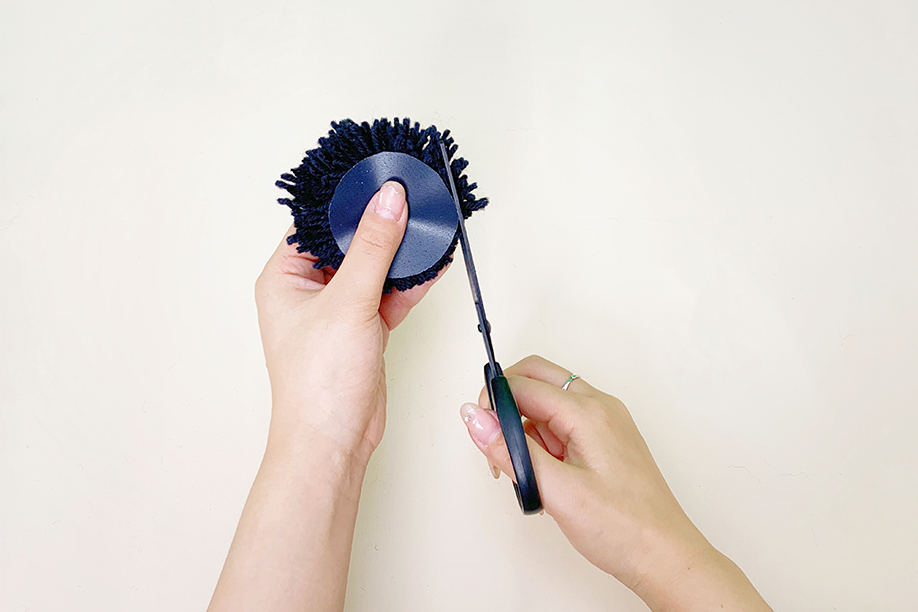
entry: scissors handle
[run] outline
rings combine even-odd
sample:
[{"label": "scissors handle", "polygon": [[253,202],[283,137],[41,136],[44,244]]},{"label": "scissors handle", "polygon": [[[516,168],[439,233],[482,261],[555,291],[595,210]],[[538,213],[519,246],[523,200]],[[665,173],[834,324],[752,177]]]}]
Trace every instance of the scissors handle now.
[{"label": "scissors handle", "polygon": [[491,406],[497,414],[501,429],[508,448],[516,479],[514,487],[519,504],[524,514],[533,514],[541,511],[542,507],[540,496],[522,423],[522,419],[508,382],[501,369],[499,363],[495,362],[496,372],[492,371],[490,363],[484,365],[484,373]]}]

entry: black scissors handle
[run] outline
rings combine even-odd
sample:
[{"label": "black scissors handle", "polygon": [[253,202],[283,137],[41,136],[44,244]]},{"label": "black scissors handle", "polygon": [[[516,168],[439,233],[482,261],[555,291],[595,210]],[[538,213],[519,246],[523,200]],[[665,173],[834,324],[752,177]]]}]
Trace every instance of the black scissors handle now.
[{"label": "black scissors handle", "polygon": [[522,423],[522,419],[508,382],[501,369],[499,363],[495,363],[496,373],[492,371],[490,363],[484,365],[484,373],[491,406],[497,414],[501,429],[508,448],[516,479],[514,489],[520,506],[524,514],[533,514],[542,510],[541,500]]}]

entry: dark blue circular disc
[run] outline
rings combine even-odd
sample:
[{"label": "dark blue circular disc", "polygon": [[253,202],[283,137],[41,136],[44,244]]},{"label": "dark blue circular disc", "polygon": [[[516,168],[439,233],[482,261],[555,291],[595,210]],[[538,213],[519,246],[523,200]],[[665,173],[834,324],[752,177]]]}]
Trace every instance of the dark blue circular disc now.
[{"label": "dark blue circular disc", "polygon": [[397,180],[405,187],[409,209],[409,217],[405,235],[388,273],[388,278],[404,278],[419,274],[432,267],[444,256],[456,235],[459,219],[455,205],[449,190],[437,172],[419,160],[405,153],[381,152],[360,161],[343,176],[335,190],[329,208],[330,229],[341,251],[346,253],[367,204],[384,183],[390,180]]}]

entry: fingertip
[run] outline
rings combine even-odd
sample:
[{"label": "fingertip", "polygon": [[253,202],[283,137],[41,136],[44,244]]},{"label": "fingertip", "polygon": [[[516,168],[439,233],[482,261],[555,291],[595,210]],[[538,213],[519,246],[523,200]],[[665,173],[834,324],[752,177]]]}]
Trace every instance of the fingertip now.
[{"label": "fingertip", "polygon": [[493,464],[489,457],[488,462],[490,472],[494,479],[499,479],[501,472],[500,468]]}]

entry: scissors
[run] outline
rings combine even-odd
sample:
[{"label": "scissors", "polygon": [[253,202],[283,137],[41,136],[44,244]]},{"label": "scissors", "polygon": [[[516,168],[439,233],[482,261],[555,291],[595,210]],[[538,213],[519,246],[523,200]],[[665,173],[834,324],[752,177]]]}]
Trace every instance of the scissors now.
[{"label": "scissors", "polygon": [[533,468],[520,413],[507,379],[495,358],[491,335],[491,328],[486,316],[477,275],[468,240],[467,233],[446,146],[441,140],[439,144],[448,176],[451,194],[458,213],[459,221],[459,238],[479,322],[478,329],[482,335],[488,360],[484,367],[484,377],[492,409],[496,412],[505,441],[507,445],[515,475],[514,487],[519,504],[524,514],[533,514],[542,511],[542,504]]}]

